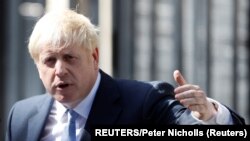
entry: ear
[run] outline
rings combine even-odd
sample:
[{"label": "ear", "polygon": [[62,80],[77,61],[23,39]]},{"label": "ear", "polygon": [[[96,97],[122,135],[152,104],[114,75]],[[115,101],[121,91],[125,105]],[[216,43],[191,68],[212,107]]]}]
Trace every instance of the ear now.
[{"label": "ear", "polygon": [[92,52],[92,55],[94,63],[95,69],[98,69],[99,67],[99,51],[97,47],[95,47]]}]

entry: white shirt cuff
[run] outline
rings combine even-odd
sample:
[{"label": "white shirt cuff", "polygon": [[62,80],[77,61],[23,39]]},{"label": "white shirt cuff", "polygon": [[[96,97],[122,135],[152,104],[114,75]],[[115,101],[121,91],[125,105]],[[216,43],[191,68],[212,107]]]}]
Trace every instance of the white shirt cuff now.
[{"label": "white shirt cuff", "polygon": [[229,125],[233,124],[233,120],[230,112],[225,106],[221,104],[217,101],[213,99],[209,98],[208,97],[208,101],[213,103],[214,104],[216,109],[217,109],[217,112],[213,117],[206,121],[200,120],[194,116],[193,117],[200,121],[203,124],[212,124],[225,125]]}]

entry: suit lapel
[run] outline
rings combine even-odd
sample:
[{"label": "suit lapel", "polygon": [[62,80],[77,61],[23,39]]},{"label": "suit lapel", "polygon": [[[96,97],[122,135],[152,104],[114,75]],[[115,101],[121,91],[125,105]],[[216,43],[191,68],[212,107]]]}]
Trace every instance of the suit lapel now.
[{"label": "suit lapel", "polygon": [[32,141],[39,140],[39,138],[40,136],[46,121],[47,117],[52,105],[53,101],[52,97],[51,97],[46,94],[46,95],[42,102],[37,107],[35,113],[34,111],[34,116],[33,116],[29,119],[28,126],[28,134],[29,132],[27,139]]},{"label": "suit lapel", "polygon": [[101,81],[95,98],[86,124],[85,129],[88,131],[90,131],[90,126],[95,125],[111,125],[115,123],[121,111],[121,106],[119,100],[120,97],[116,83],[111,77],[104,73],[105,72],[100,71],[101,75]]}]

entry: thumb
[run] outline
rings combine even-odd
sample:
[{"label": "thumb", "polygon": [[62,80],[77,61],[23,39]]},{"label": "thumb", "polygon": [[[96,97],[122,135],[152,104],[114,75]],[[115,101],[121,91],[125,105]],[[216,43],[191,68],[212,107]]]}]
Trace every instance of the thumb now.
[{"label": "thumb", "polygon": [[175,70],[173,74],[175,80],[179,86],[181,86],[185,84],[186,84],[186,82],[184,78],[180,72],[179,70]]}]

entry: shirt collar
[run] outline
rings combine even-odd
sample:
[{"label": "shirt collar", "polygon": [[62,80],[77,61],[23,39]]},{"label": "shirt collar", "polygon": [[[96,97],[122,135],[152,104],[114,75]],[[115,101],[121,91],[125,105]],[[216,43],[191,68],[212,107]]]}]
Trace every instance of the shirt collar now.
[{"label": "shirt collar", "polygon": [[64,115],[66,114],[67,108],[65,107],[59,102],[55,100],[51,111],[53,112],[50,114],[54,115],[55,114],[58,121],[64,117],[66,117]]},{"label": "shirt collar", "polygon": [[100,83],[101,77],[100,73],[98,72],[97,78],[95,83],[87,97],[80,102],[74,109],[74,112],[75,110],[78,114],[87,119],[88,116],[92,105],[94,99],[98,88]]}]

